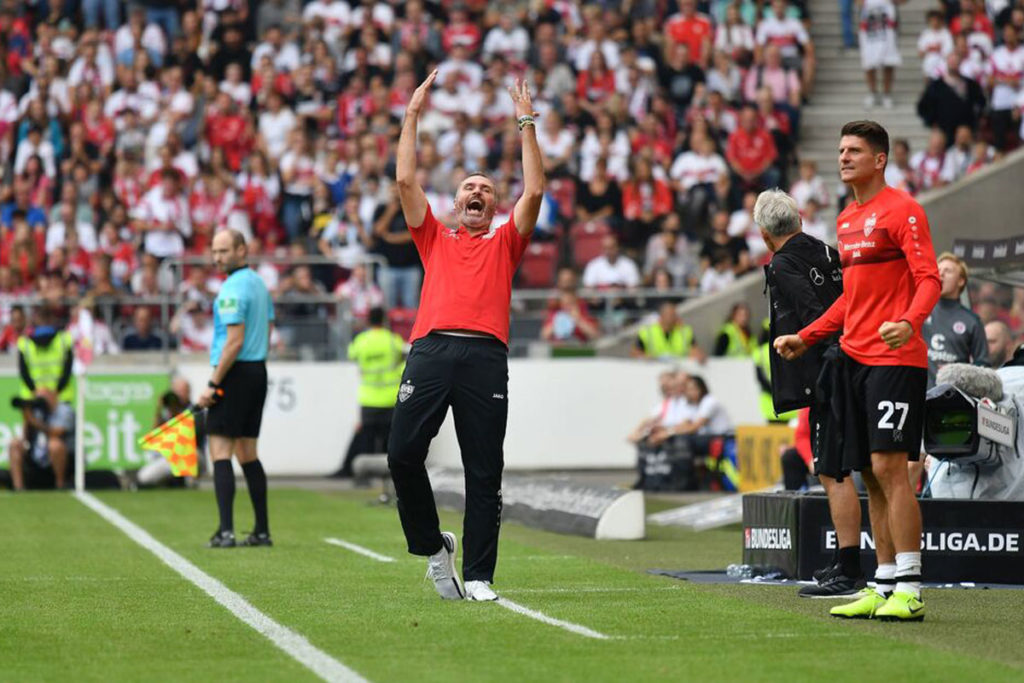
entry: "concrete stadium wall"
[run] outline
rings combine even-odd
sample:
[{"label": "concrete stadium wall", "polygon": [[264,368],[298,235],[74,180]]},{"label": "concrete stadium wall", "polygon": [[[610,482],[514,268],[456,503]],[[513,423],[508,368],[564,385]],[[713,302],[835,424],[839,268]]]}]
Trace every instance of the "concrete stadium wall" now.
[{"label": "concrete stadium wall", "polygon": [[[505,446],[506,468],[512,470],[628,468],[635,464],[635,450],[625,440],[626,434],[658,404],[657,374],[670,365],[654,362],[613,359],[576,359],[542,360],[514,359],[510,361],[509,422]],[[351,363],[281,363],[267,366],[271,383],[263,423],[260,454],[270,475],[325,475],[338,468],[358,421],[357,368]],[[688,362],[681,365],[705,377],[710,389],[725,405],[735,424],[763,424],[757,405],[758,390],[752,364],[744,360],[715,359],[702,366]],[[462,462],[450,413],[431,447],[428,464],[438,467],[460,467]],[[204,386],[210,370],[206,364],[189,362],[179,365],[179,371],[197,387]]]},{"label": "concrete stadium wall", "polygon": [[978,239],[995,239],[1024,233],[1024,148],[1008,156],[1000,163],[984,168],[956,185],[923,194],[918,198],[925,210],[932,230],[933,242],[937,252],[950,250],[954,237]]}]

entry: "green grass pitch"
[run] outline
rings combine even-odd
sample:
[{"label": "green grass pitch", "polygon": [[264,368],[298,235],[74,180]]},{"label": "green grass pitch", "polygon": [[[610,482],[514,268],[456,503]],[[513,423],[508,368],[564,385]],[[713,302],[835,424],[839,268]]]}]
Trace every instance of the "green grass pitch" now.
[{"label": "green grass pitch", "polygon": [[[832,601],[797,600],[794,588],[696,585],[646,574],[647,568],[708,569],[739,561],[740,533],[737,527],[699,533],[650,526],[645,542],[603,542],[546,533],[510,523],[503,526],[496,590],[523,606],[612,636],[607,641],[587,638],[487,603],[443,603],[424,579],[424,561],[407,555],[394,508],[370,505],[371,494],[272,489],[270,500],[274,548],[207,550],[202,545],[214,528],[215,508],[212,491],[172,491],[99,494],[100,498],[271,617],[371,681],[803,681],[1024,681],[1024,591],[934,590],[926,593],[927,619],[922,624],[846,623],[826,616]],[[0,554],[0,681],[315,681],[315,676],[69,494],[0,494],[4,530]],[[340,538],[399,560],[384,564],[324,542],[325,537]],[[251,523],[244,485],[236,500],[237,530]],[[442,512],[444,528],[461,529],[460,517]]]}]

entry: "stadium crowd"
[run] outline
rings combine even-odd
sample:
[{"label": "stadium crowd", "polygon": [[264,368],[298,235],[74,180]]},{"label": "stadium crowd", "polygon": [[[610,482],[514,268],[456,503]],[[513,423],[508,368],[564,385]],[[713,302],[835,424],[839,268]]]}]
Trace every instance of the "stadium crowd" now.
[{"label": "stadium crowd", "polygon": [[[5,2],[0,3],[0,39],[7,50],[0,66],[0,153],[4,158],[0,203],[1,346],[33,323],[14,303],[26,294],[76,305],[64,309],[76,338],[88,337],[93,352],[154,348],[170,342],[199,351],[210,345],[209,302],[220,283],[213,272],[192,264],[175,276],[168,263],[206,254],[214,230],[230,226],[251,237],[250,252],[293,259],[260,264],[258,272],[294,316],[324,317],[331,297],[347,301],[358,319],[376,305],[407,312],[417,308],[422,271],[391,182],[399,124],[410,93],[434,66],[441,71],[421,128],[419,178],[438,217],[450,222],[454,184],[468,172],[486,171],[499,185],[499,222],[519,195],[518,136],[505,86],[525,74],[534,92],[549,190],[518,284],[550,288],[580,274],[585,287],[714,292],[764,260],[764,249],[749,214],[758,191],[771,186],[793,187],[812,233],[828,234],[816,212],[833,201],[812,163],[794,169],[802,106],[812,94],[816,59],[803,2],[651,2],[526,1],[236,0]],[[551,304],[551,323],[541,331],[550,339],[593,338],[596,326],[556,316],[573,308],[570,291]],[[167,295],[178,302],[164,329],[150,305],[119,305],[122,298]],[[912,157],[901,163],[898,145],[894,157],[908,187],[926,187]],[[975,148],[976,121],[968,136],[955,128],[950,156]],[[999,107],[1008,102],[1010,85],[996,73]],[[1003,25],[1021,23],[1017,6]],[[946,15],[964,22],[951,5]]]}]

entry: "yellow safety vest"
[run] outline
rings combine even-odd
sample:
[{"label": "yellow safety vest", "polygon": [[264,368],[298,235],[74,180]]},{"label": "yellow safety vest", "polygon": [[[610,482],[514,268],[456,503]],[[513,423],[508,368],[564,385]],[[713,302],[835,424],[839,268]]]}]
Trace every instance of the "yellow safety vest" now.
[{"label": "yellow safety vest", "polygon": [[752,355],[756,348],[756,340],[752,336],[744,336],[744,333],[733,323],[729,322],[722,326],[720,333],[726,334],[729,342],[725,354],[726,357],[747,357]]},{"label": "yellow safety vest", "polygon": [[357,335],[348,348],[348,358],[357,362],[360,368],[361,380],[358,395],[360,405],[364,407],[381,408],[391,408],[395,405],[404,367],[403,355],[404,341],[400,336],[385,328],[372,328]]},{"label": "yellow safety vest", "polygon": [[[40,348],[31,337],[20,337],[17,343],[18,349],[26,364],[29,375],[37,388],[48,388],[56,390],[65,365],[66,354],[74,347],[72,339],[68,331],[58,331],[48,346]],[[75,396],[75,382],[73,376],[57,398],[63,402],[73,403]],[[21,397],[25,399],[34,397],[34,391],[22,380],[20,391]]]},{"label": "yellow safety vest", "polygon": [[[761,412],[767,421],[789,421],[797,416],[798,411],[792,411],[777,415],[775,411],[771,392],[762,390],[760,396],[759,403]],[[769,381],[771,380],[770,345],[766,342],[754,350],[753,359],[755,363],[762,371]]]},{"label": "yellow safety vest", "polygon": [[666,335],[664,330],[660,323],[656,322],[639,330],[638,335],[642,343],[647,357],[658,358],[669,356],[682,357],[688,356],[693,343],[694,333],[692,327],[688,325],[678,325],[672,329],[670,334]]}]

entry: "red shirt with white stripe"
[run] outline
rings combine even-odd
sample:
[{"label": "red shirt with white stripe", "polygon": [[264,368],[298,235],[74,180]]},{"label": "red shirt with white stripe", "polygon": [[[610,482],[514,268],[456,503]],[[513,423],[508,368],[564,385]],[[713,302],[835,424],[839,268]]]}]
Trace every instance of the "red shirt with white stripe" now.
[{"label": "red shirt with white stripe", "polygon": [[[906,193],[887,186],[865,203],[852,202],[837,218],[839,247],[843,274],[843,293],[823,315],[799,332],[800,337],[809,345],[827,338],[842,329],[841,348],[852,358],[863,365],[928,367],[927,348],[921,334],[921,327],[939,299],[940,283],[927,217],[921,206]],[[890,349],[881,338],[879,328],[883,322],[907,321],[914,328],[910,340],[898,349]]]},{"label": "red shirt with white stripe", "polygon": [[510,302],[513,276],[529,243],[529,238],[520,235],[514,224],[514,214],[506,223],[473,236],[461,225],[453,231],[437,220],[428,205],[423,224],[409,229],[425,270],[420,303],[410,342],[425,336],[435,330],[469,330],[493,335],[507,345],[509,337]]}]

